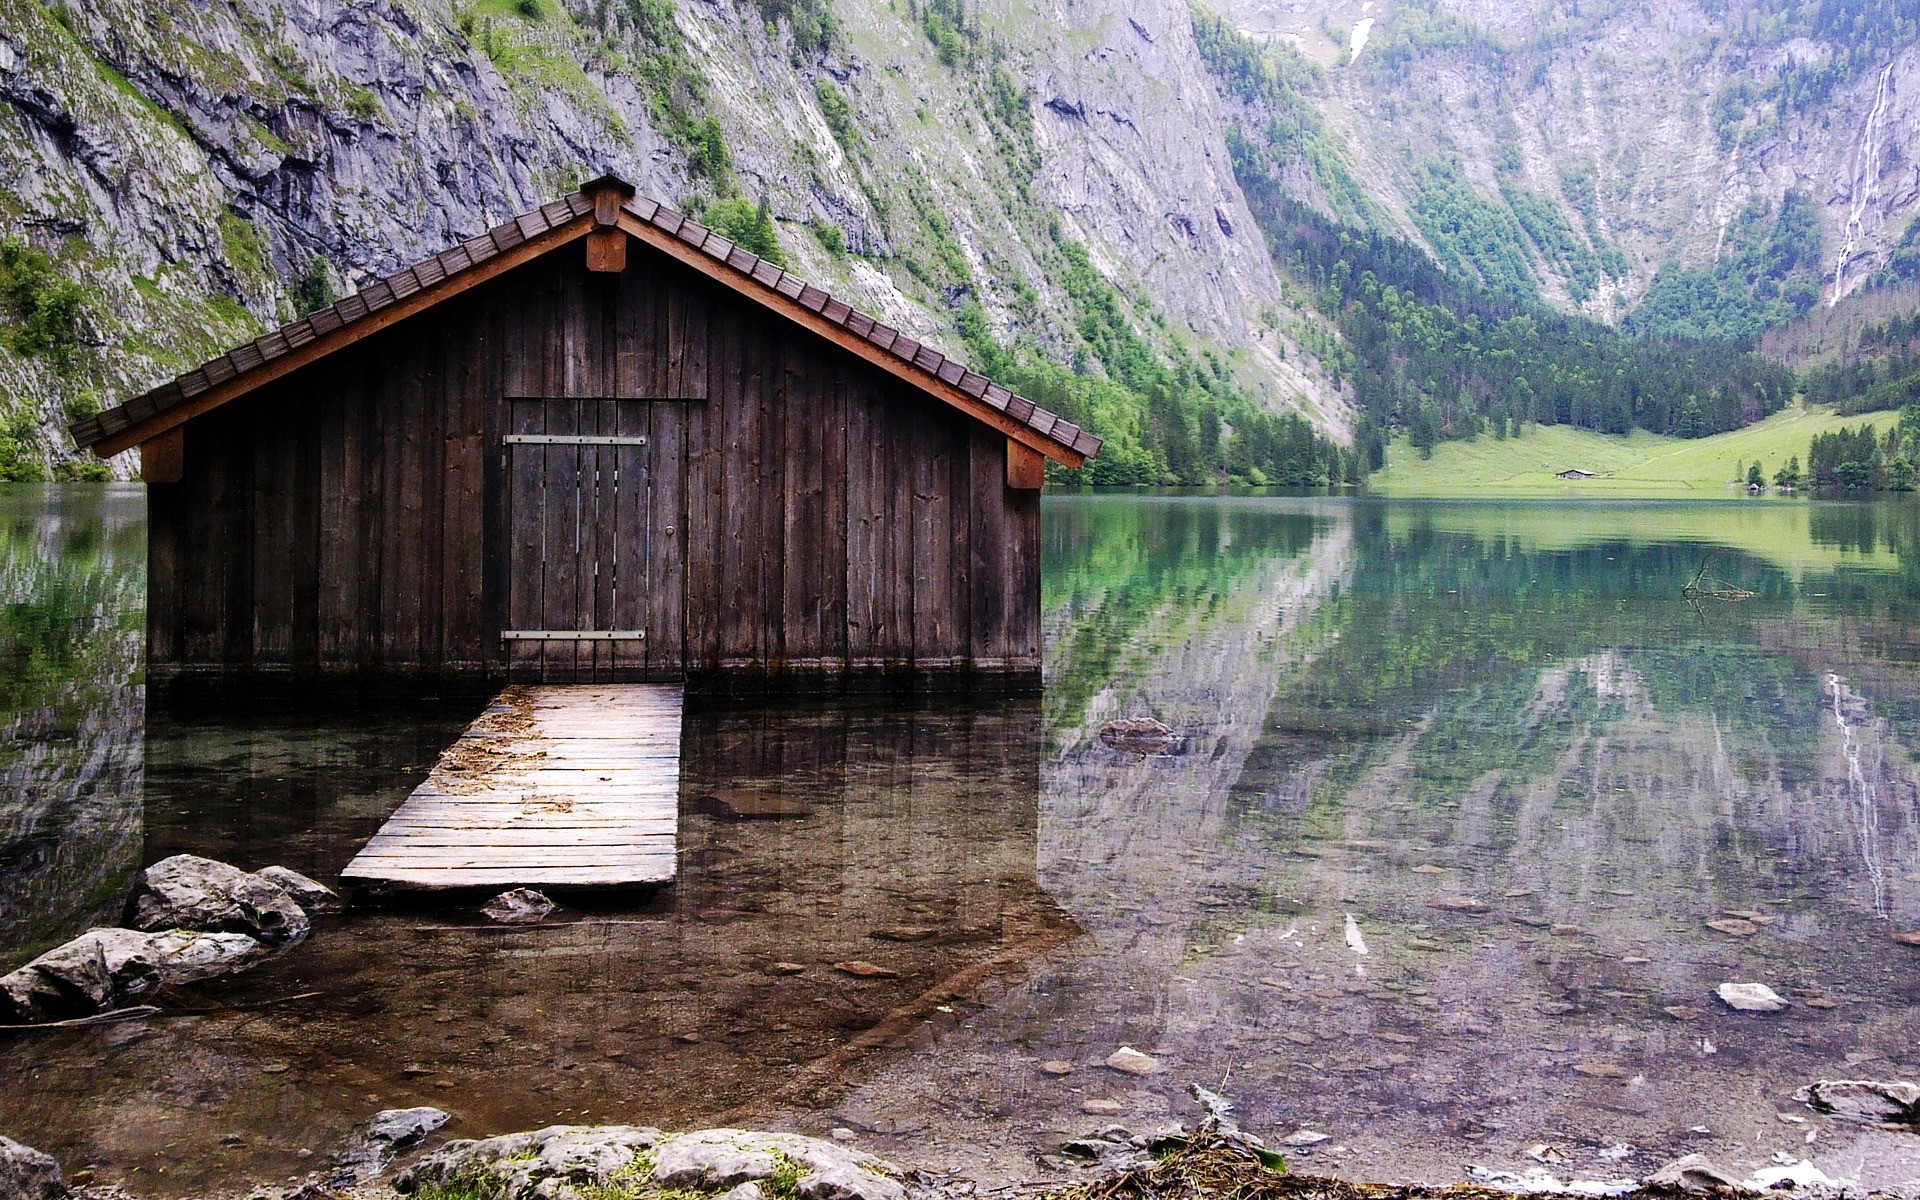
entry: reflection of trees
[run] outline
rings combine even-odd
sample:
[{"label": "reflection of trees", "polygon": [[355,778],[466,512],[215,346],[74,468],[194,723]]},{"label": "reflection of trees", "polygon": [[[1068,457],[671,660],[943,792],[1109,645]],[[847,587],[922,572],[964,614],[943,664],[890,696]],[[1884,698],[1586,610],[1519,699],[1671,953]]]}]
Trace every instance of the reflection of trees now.
[{"label": "reflection of trees", "polygon": [[137,681],[144,579],[144,532],[137,492],[91,487],[0,489],[0,957],[10,962],[77,929],[101,904],[113,900],[115,886],[139,852],[141,688]]},{"label": "reflection of trees", "polygon": [[[1752,772],[1777,772],[1780,761],[1809,762],[1817,741],[1816,698],[1796,665],[1756,644],[1754,622],[1790,602],[1792,585],[1780,572],[1753,560],[1727,566],[1760,595],[1739,607],[1717,608],[1705,624],[1675,598],[1675,588],[1695,570],[1698,547],[1604,543],[1557,551],[1528,550],[1508,539],[1463,536],[1416,523],[1399,534],[1363,520],[1351,586],[1319,609],[1314,664],[1281,687],[1269,718],[1276,754],[1264,742],[1237,790],[1250,800],[1271,790],[1265,774],[1310,757],[1325,758],[1301,832],[1334,829],[1356,788],[1375,771],[1383,754],[1398,753],[1397,788],[1414,811],[1434,813],[1480,784],[1497,842],[1511,839],[1522,793],[1559,772],[1568,803],[1579,803],[1592,767],[1562,762],[1578,739],[1631,718],[1690,716],[1717,728],[1735,762]],[[1380,736],[1417,726],[1421,732],[1409,743]],[[1302,714],[1328,714],[1317,726]]]},{"label": "reflection of trees", "polygon": [[1123,662],[1147,663],[1175,628],[1189,628],[1214,616],[1230,584],[1277,558],[1292,558],[1304,553],[1327,523],[1326,511],[1268,501],[1175,500],[1141,504],[1136,497],[1083,496],[1049,497],[1044,522],[1043,619],[1047,628],[1047,722],[1052,729],[1077,724],[1093,694],[1124,673]]}]

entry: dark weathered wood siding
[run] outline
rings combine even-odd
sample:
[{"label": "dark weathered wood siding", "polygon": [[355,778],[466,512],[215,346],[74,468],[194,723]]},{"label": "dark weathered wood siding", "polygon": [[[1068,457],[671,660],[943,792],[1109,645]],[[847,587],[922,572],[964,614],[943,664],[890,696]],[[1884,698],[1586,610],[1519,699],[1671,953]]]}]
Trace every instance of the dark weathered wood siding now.
[{"label": "dark weathered wood siding", "polygon": [[[197,673],[454,674],[475,677],[635,679],[924,677],[930,672],[1038,683],[1039,493],[1007,488],[1005,438],[637,245],[623,275],[590,275],[576,243],[187,424],[183,481],[151,487],[149,661],[156,676]],[[531,568],[512,559],[505,434],[560,421],[598,425],[567,431],[647,437],[646,447],[580,453],[645,464],[647,511],[621,509],[622,553],[646,560],[645,641],[503,644],[511,573]],[[513,406],[512,398],[595,400],[594,404]]]}]

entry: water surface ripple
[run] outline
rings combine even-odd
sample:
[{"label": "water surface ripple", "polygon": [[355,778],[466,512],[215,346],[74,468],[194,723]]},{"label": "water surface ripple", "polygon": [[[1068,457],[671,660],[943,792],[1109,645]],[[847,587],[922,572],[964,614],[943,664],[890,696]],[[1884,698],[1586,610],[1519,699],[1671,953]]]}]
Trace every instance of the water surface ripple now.
[{"label": "water surface ripple", "polygon": [[[1354,1176],[1455,1181],[1466,1163],[1518,1170],[1546,1143],[1586,1178],[1643,1173],[1687,1151],[1743,1171],[1785,1153],[1875,1186],[1920,1185],[1920,1137],[1835,1124],[1790,1099],[1812,1079],[1920,1077],[1920,951],[1891,936],[1920,927],[1920,506],[1884,504],[1471,504],[1129,494],[1045,500],[1047,693],[1035,703],[689,705],[679,883],[650,899],[575,899],[550,929],[487,928],[465,902],[353,910],[266,967],[169,998],[164,1019],[11,1039],[0,1130],[144,1192],[186,1194],[305,1171],[375,1107],[436,1103],[463,1137],[559,1121],[736,1122],[855,1130],[868,1149],[995,1179],[1061,1172],[1060,1141],[1116,1121],[1139,1129],[1188,1116],[1187,1082],[1227,1092],[1256,1131],[1328,1135],[1290,1153],[1305,1166]],[[143,697],[137,655],[143,552],[137,492],[65,487],[1,492],[0,967],[110,914],[117,885],[137,864],[185,850],[332,878],[478,708],[471,696],[365,712],[284,703],[229,713]],[[1173,726],[1179,752],[1142,757],[1101,741],[1107,722],[1136,715]],[[1765,983],[1792,1002],[1780,1015],[1732,1013],[1713,994],[1727,981]],[[1752,598],[1687,602],[1678,592],[1703,566]],[[1160,1061],[1144,1078],[1100,1065],[1123,1044]],[[864,978],[834,968],[854,959],[894,972]]]}]

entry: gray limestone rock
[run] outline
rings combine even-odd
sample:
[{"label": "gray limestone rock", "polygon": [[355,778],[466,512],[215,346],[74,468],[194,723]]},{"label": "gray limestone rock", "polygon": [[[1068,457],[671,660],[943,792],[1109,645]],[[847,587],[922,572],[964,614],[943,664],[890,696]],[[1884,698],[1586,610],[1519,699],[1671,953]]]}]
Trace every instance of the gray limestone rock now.
[{"label": "gray limestone rock", "polygon": [[247,934],[271,945],[303,940],[311,929],[306,914],[286,888],[268,878],[195,855],[175,855],[145,869],[136,878],[125,919],[133,928],[149,931],[176,929]]},{"label": "gray limestone rock", "polygon": [[653,1148],[661,1139],[660,1131],[647,1127],[619,1126],[553,1126],[536,1131],[504,1135],[482,1140],[459,1140],[447,1144],[400,1173],[395,1186],[404,1193],[458,1179],[471,1180],[486,1200],[521,1200],[526,1197],[551,1195],[564,1185],[604,1186],[614,1175],[631,1164],[639,1153]]},{"label": "gray limestone rock", "polygon": [[188,983],[232,973],[245,967],[269,953],[261,943],[243,934],[169,930],[153,933],[117,928],[92,929],[0,979],[0,1017],[18,1023],[53,1021],[88,1016],[120,1007],[163,983]]},{"label": "gray limestone rock", "polygon": [[255,873],[259,877],[281,886],[309,916],[337,912],[344,906],[339,893],[312,879],[281,865],[271,865]]},{"label": "gray limestone rock", "polygon": [[364,1133],[367,1138],[397,1147],[404,1147],[417,1143],[429,1133],[444,1126],[451,1118],[447,1112],[430,1106],[420,1106],[411,1108],[383,1110],[375,1114],[366,1125]]},{"label": "gray limestone rock", "polygon": [[871,1173],[852,1163],[846,1163],[814,1171],[802,1177],[797,1183],[796,1190],[803,1200],[905,1200],[906,1190],[901,1183],[891,1178]]},{"label": "gray limestone rock", "polygon": [[382,1110],[356,1129],[352,1137],[334,1156],[333,1161],[357,1180],[370,1179],[392,1163],[397,1151],[417,1144],[429,1133],[444,1126],[451,1118],[446,1111],[427,1106]]},{"label": "gray limestone rock", "polygon": [[253,965],[270,954],[269,948],[253,938],[241,933],[222,933],[185,930],[169,930],[147,935],[150,952],[159,965],[163,982],[174,984],[190,983],[235,973]]},{"label": "gray limestone rock", "polygon": [[493,921],[508,924],[538,923],[552,913],[556,907],[550,899],[539,891],[527,888],[516,888],[498,894],[481,909],[482,913]]},{"label": "gray limestone rock", "polygon": [[0,980],[0,1009],[8,1021],[18,1023],[53,1021],[88,1016],[119,1006],[127,999],[152,989],[163,980],[162,964],[147,935],[129,930],[105,928],[90,930],[35,959]]},{"label": "gray limestone rock", "polygon": [[50,1156],[0,1135],[0,1200],[60,1200],[68,1194],[58,1163]]},{"label": "gray limestone rock", "polygon": [[1920,1127],[1920,1085],[1906,1081],[1887,1082],[1866,1080],[1822,1080],[1814,1083],[1796,1093],[1796,1098],[1819,1111],[1850,1119],[1885,1125]]},{"label": "gray limestone rock", "polygon": [[911,1194],[898,1168],[870,1155],[823,1140],[798,1135],[717,1128],[667,1136],[653,1128],[556,1126],[540,1130],[448,1144],[400,1173],[395,1186],[405,1193],[457,1179],[471,1182],[485,1200],[562,1200],[581,1187],[603,1186],[646,1152],[653,1166],[650,1181],[654,1186],[692,1189],[719,1194],[725,1200],[759,1200],[765,1190],[756,1184],[796,1165],[801,1172],[795,1187],[803,1200],[909,1200]]}]

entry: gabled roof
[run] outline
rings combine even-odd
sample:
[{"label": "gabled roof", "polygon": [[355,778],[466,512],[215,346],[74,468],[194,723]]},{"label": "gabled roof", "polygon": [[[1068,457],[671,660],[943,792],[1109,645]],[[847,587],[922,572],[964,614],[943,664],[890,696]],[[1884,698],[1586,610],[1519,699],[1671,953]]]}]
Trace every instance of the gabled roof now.
[{"label": "gabled roof", "polygon": [[76,442],[104,457],[128,449],[516,266],[611,225],[977,419],[1054,460],[1076,467],[1098,452],[1102,440],[738,246],[682,214],[640,196],[620,179],[608,176],[376,282],[334,304],[225,353],[159,387],[69,427]]}]

